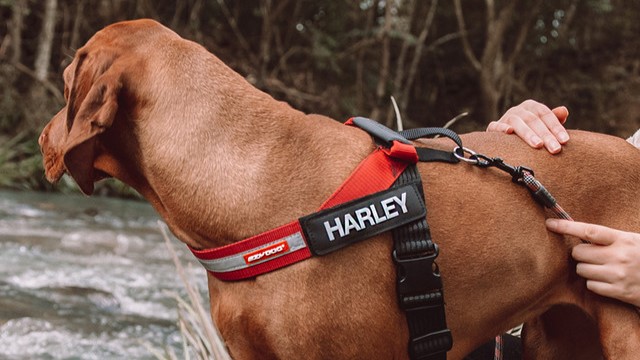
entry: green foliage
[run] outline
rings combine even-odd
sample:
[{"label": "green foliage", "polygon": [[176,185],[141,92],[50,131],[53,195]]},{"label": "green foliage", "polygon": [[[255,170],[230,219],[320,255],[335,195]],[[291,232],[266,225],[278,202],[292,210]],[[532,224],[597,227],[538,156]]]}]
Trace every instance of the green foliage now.
[{"label": "green foliage", "polygon": [[14,5],[15,1],[16,0],[0,0],[0,7],[10,7]]},{"label": "green foliage", "polygon": [[[55,185],[50,184],[45,180],[42,158],[37,140],[37,135],[29,132],[23,132],[7,139],[0,137],[0,187],[22,190],[57,191],[68,193],[75,193],[79,191],[73,180],[66,175]],[[115,196],[134,199],[141,199],[140,195],[130,187],[115,179],[107,179],[97,183],[95,189],[96,195],[109,196]]]},{"label": "green foliage", "polygon": [[[0,141],[0,186],[46,190],[77,191],[72,179],[64,178],[55,188],[44,181],[36,142],[37,136],[45,122],[60,106],[50,93],[52,88],[62,89],[61,74],[77,48],[102,27],[119,20],[146,17],[153,18],[170,27],[182,36],[201,43],[229,65],[263,90],[305,112],[323,113],[340,121],[353,115],[376,116],[383,122],[390,107],[389,96],[393,95],[401,105],[403,117],[410,126],[438,126],[466,110],[471,114],[453,130],[480,130],[491,120],[482,115],[483,103],[480,74],[464,52],[453,1],[311,0],[255,1],[193,1],[58,0],[58,13],[46,92],[42,91],[45,86],[30,75],[39,46],[44,2],[24,1],[20,67],[10,63],[13,53],[14,0],[0,0],[1,32],[7,34],[0,46]],[[562,0],[551,2],[522,0],[517,2],[516,13],[506,25],[506,36],[497,44],[503,50],[494,69],[498,69],[499,110],[503,111],[527,98],[534,98],[551,106],[568,105],[571,114],[568,126],[605,132],[625,136],[640,126],[640,101],[636,95],[640,87],[640,36],[640,9],[632,0]],[[462,5],[471,52],[480,60],[493,34],[487,24],[487,3],[481,0],[464,0]],[[98,193],[138,197],[119,182],[107,181],[97,185]],[[423,44],[419,40],[432,5],[438,4]],[[511,57],[523,28],[527,30],[522,50]],[[507,1],[494,2],[496,17],[511,3]],[[423,47],[413,72],[409,73],[419,46]],[[387,6],[393,6],[390,17],[386,18]]]},{"label": "green foliage", "polygon": [[37,142],[31,138],[29,133],[23,132],[9,139],[0,143],[0,187],[7,187],[17,189],[39,189],[43,175],[43,168],[40,153]]},{"label": "green foliage", "polygon": [[588,0],[587,3],[593,10],[599,13],[606,13],[611,12],[614,10],[614,6],[611,1],[612,0]]}]

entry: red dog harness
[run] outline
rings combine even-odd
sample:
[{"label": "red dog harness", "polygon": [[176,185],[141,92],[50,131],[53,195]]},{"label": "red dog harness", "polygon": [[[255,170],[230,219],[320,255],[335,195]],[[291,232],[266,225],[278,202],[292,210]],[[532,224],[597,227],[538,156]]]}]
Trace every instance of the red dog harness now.
[{"label": "red dog harness", "polygon": [[[435,161],[456,163],[461,160],[482,167],[494,167],[510,174],[514,182],[527,187],[535,199],[558,214],[564,212],[544,187],[533,178],[533,171],[523,167],[512,167],[498,158],[490,158],[464,148],[458,135],[448,129],[436,128],[413,129],[397,133],[371,120],[363,118],[351,118],[345,124],[359,126],[384,144],[363,160],[343,184],[325,201],[317,212],[248,239],[215,249],[191,250],[206,269],[219,279],[227,281],[247,279],[296,263],[312,256],[324,255],[354,243],[391,230],[394,240],[393,259],[397,267],[397,291],[399,307],[406,313],[410,336],[408,350],[411,359],[443,360],[454,342],[446,325],[441,277],[435,260],[438,255],[438,248],[432,240],[427,222],[421,178],[415,165],[418,161]],[[432,135],[444,135],[459,145],[451,152],[414,147],[409,140]],[[471,154],[467,159],[465,153]]]},{"label": "red dog harness", "polygon": [[[190,249],[206,269],[220,280],[240,280],[257,276],[306,259],[314,254],[322,255],[352,243],[355,235],[361,240],[363,233],[369,237],[389,230],[391,225],[399,226],[401,222],[415,221],[416,216],[424,216],[423,212],[408,215],[409,211],[404,212],[392,195],[389,201],[384,202],[384,207],[369,206],[361,209],[369,209],[323,221],[319,231],[323,228],[329,243],[325,242],[310,229],[303,230],[303,223],[307,228],[316,225],[315,218],[306,217],[244,240],[222,247],[204,250]],[[360,164],[338,190],[325,201],[317,214],[322,214],[323,210],[388,189],[409,164],[414,164],[419,160],[415,147],[394,140],[390,148],[379,147],[365,159]],[[346,240],[340,243],[335,239],[340,236]],[[400,203],[404,204],[400,193]],[[352,125],[352,119],[346,123]]]},{"label": "red dog harness", "polygon": [[462,145],[458,136],[448,129],[430,128],[410,130],[399,134],[371,120],[363,118],[351,118],[345,124],[357,126],[368,132],[383,144],[361,162],[348,178],[321,206],[319,211],[277,228],[238,242],[220,248],[201,250],[190,249],[206,269],[219,279],[227,281],[247,279],[296,263],[312,256],[324,255],[354,243],[391,230],[394,238],[393,259],[397,266],[397,293],[400,308],[406,312],[410,338],[408,349],[411,359],[446,360],[446,353],[452,346],[453,340],[446,324],[441,279],[435,260],[438,254],[438,247],[432,241],[426,219],[426,209],[423,198],[421,178],[415,165],[418,161],[433,161],[458,162],[460,154],[424,148],[417,148],[408,140],[436,134],[444,135],[455,141],[462,150]]}]

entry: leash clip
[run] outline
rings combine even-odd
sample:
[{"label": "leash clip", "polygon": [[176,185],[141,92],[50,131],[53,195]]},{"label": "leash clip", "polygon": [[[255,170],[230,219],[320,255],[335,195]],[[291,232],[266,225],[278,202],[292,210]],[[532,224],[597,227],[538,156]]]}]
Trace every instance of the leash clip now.
[{"label": "leash clip", "polygon": [[487,156],[482,154],[475,153],[470,156],[470,159],[476,160],[475,165],[483,168],[490,167],[494,167],[507,173],[511,176],[514,183],[520,183],[524,177],[524,173],[527,172],[533,176],[534,176],[533,170],[527,167],[523,166],[513,166],[504,162],[503,158],[497,157],[491,158]]},{"label": "leash clip", "polygon": [[506,163],[504,161],[502,158],[497,157],[492,159],[493,161],[493,166],[499,169],[508,173],[512,178],[512,182],[516,183],[520,182],[524,177],[524,171],[530,173],[532,177],[534,174],[533,170],[527,167],[523,166],[513,166]]}]

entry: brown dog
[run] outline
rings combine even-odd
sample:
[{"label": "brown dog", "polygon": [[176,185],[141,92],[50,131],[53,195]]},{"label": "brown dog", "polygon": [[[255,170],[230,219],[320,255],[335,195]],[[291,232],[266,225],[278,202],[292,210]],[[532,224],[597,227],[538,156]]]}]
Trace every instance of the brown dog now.
[{"label": "brown dog", "polygon": [[[64,71],[66,105],[45,128],[40,139],[48,180],[55,181],[68,171],[85,194],[92,194],[95,181],[110,175],[134,187],[154,206],[180,240],[197,249],[212,248],[236,242],[314,212],[374,147],[370,135],[322,116],[304,114],[258,90],[200,46],[149,19],[113,24],[93,36]],[[588,293],[570,261],[570,248],[578,241],[549,233],[544,226],[545,211],[532,201],[526,190],[511,183],[504,173],[463,164],[420,164],[432,234],[441,249],[439,263],[444,279],[447,318],[455,341],[449,357],[457,360],[494,336],[524,321],[534,321],[526,333],[528,358],[598,359],[603,355],[608,359],[634,359],[640,352],[640,317],[632,307]],[[391,236],[383,234],[326,256],[313,258],[250,280],[223,283],[209,275],[211,311],[234,359],[296,358],[337,359],[407,358],[408,333],[405,318],[396,305],[394,266],[390,256]],[[518,138],[492,133],[476,133],[463,136],[466,146],[483,154],[505,157],[509,163],[529,165],[575,219],[640,232],[640,152],[621,139],[583,132],[571,132],[572,140],[562,154],[554,157],[527,147]],[[451,149],[451,143],[440,139],[423,142],[432,147]]]}]

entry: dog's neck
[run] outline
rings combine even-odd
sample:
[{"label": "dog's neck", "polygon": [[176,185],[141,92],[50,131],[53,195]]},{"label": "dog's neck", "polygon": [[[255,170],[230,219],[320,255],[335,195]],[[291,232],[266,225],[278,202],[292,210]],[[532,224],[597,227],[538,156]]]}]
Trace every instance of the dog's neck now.
[{"label": "dog's neck", "polygon": [[180,114],[162,109],[166,114],[150,113],[148,118],[154,120],[152,132],[138,126],[139,164],[141,181],[122,180],[135,188],[148,199],[167,221],[173,232],[183,241],[196,248],[211,248],[238,241],[286,223],[316,210],[371,150],[372,144],[370,137],[363,132],[319,115],[306,115],[252,87],[238,76],[233,86],[203,86],[202,89],[217,89],[197,93],[175,108],[188,109],[186,113]]}]

